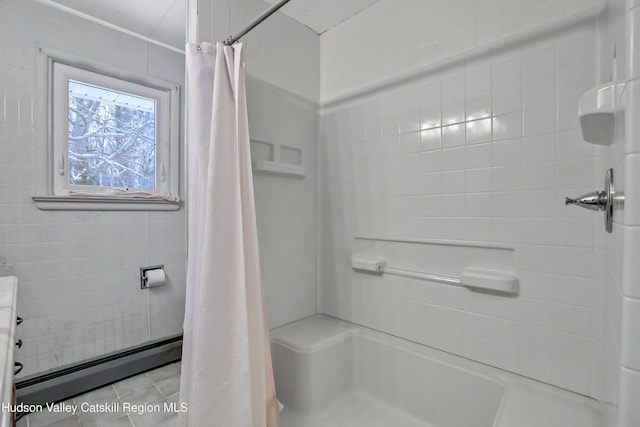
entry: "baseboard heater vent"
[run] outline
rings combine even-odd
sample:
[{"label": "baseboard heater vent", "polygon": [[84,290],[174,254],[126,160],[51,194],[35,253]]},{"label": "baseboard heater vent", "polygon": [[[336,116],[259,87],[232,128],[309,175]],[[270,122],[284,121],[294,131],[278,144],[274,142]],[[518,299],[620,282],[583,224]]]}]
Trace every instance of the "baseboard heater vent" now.
[{"label": "baseboard heater vent", "polygon": [[73,366],[18,380],[15,384],[17,391],[17,402],[27,404],[45,404],[49,402],[60,402],[127,378],[162,366],[180,360],[182,351],[182,335],[179,335],[94,359]]}]

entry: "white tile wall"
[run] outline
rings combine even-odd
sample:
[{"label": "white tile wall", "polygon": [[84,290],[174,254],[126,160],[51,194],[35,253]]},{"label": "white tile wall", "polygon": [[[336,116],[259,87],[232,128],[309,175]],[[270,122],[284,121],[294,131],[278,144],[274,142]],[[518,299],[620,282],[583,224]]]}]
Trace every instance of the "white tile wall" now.
[{"label": "white tile wall", "polygon": [[[37,209],[32,200],[33,150],[42,146],[34,141],[33,105],[44,101],[34,89],[35,47],[36,43],[137,72],[182,83],[184,79],[182,56],[57,11],[30,0],[0,2],[0,160],[0,275],[12,274],[19,277],[18,313],[26,320],[15,332],[24,342],[22,349],[16,351],[16,360],[25,364],[22,376],[44,371],[156,339],[182,333],[185,274],[185,211],[168,212],[45,212]],[[139,290],[139,266],[165,264],[168,286],[150,292]]]},{"label": "white tile wall", "polygon": [[[589,23],[457,66],[424,75],[418,79],[323,109],[320,174],[323,223],[320,298],[321,311],[596,397],[601,394],[602,300],[598,250],[604,232],[599,215],[564,206],[564,196],[577,194],[601,186],[595,151],[580,139],[577,119],[577,98],[595,83],[595,27]],[[372,278],[352,272],[348,265],[353,236],[374,236],[405,239],[440,239],[508,245],[517,249],[521,294],[515,299],[507,299],[410,279]],[[394,98],[416,105],[409,97],[421,95],[420,108],[397,109]],[[420,131],[401,123],[412,123],[420,116]],[[563,86],[571,74],[572,88]]]},{"label": "white tile wall", "polygon": [[640,160],[638,156],[640,145],[637,139],[639,106],[638,80],[640,76],[638,38],[639,15],[637,2],[631,1],[612,1],[610,5],[612,18],[607,23],[609,27],[606,40],[609,45],[616,43],[616,49],[624,54],[617,59],[617,75],[613,73],[616,80],[625,83],[624,93],[620,101],[625,110],[625,120],[620,122],[616,129],[616,137],[609,151],[609,166],[613,167],[619,180],[617,184],[625,196],[624,206],[619,206],[619,214],[615,217],[618,232],[609,249],[609,254],[611,274],[608,281],[611,304],[608,314],[608,321],[613,324],[616,340],[611,346],[608,376],[613,384],[619,384],[617,396],[619,404],[618,425],[622,427],[636,426],[640,421],[640,413],[635,402],[640,386],[640,341],[637,324],[640,318],[640,273],[637,267],[637,261],[639,252],[638,227],[640,223],[640,187],[638,183],[640,171]]}]

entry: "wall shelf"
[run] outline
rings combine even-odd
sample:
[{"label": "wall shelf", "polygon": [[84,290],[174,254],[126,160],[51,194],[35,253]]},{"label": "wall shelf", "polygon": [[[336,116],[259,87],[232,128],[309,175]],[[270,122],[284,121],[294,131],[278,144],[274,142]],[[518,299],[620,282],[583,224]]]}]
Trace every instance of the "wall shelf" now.
[{"label": "wall shelf", "polygon": [[254,173],[275,175],[298,178],[303,178],[307,175],[302,164],[302,150],[299,148],[276,143],[251,139],[252,168]]},{"label": "wall shelf", "polygon": [[306,176],[304,167],[297,165],[293,165],[264,160],[257,160],[252,162],[253,173],[259,173],[302,178]]}]

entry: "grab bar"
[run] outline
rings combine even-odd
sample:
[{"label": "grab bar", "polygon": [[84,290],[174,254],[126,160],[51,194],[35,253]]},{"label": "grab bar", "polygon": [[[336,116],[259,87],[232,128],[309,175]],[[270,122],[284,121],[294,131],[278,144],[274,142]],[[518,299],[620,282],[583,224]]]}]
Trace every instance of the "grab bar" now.
[{"label": "grab bar", "polygon": [[460,278],[452,276],[444,275],[440,275],[425,273],[418,272],[414,271],[388,267],[384,269],[384,273],[403,277],[412,278],[430,281],[445,284],[457,286],[463,286]]},{"label": "grab bar", "polygon": [[483,292],[487,292],[510,295],[519,295],[519,280],[517,276],[510,271],[497,270],[468,266],[464,268],[461,277],[438,274],[434,274],[410,270],[391,267],[387,265],[386,259],[379,257],[353,256],[351,259],[351,265],[354,270],[371,274],[379,275],[383,275],[387,274],[409,278],[439,283],[453,286],[464,287],[474,291]]}]

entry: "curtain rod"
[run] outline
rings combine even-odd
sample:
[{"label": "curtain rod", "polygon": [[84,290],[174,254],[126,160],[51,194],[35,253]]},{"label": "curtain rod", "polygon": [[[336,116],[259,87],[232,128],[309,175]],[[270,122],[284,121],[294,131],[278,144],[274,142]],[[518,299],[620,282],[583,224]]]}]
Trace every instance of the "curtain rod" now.
[{"label": "curtain rod", "polygon": [[290,1],[291,0],[280,0],[271,6],[263,12],[257,17],[238,32],[237,34],[229,36],[224,42],[225,45],[230,46],[232,45],[249,32]]}]

